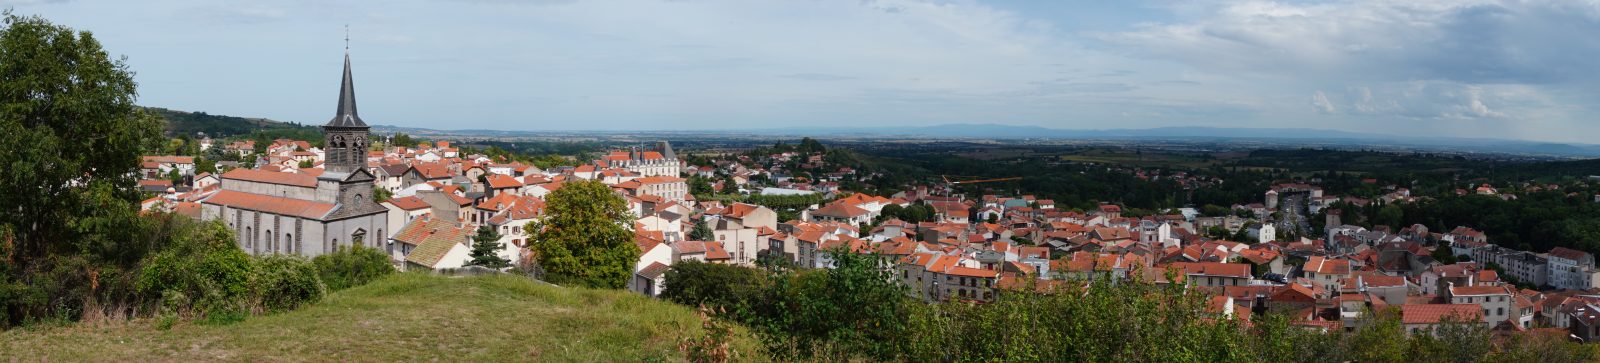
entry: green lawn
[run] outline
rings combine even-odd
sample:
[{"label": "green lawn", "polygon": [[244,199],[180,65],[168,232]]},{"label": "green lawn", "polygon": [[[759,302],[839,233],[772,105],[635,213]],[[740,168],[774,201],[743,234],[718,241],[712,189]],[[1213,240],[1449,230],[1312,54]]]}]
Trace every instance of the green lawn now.
[{"label": "green lawn", "polygon": [[[337,292],[317,304],[290,312],[250,318],[230,325],[216,326],[181,322],[167,330],[158,330],[150,319],[96,326],[88,324],[23,329],[0,333],[0,361],[106,361],[129,362],[178,361],[683,361],[675,346],[682,335],[700,335],[700,323],[692,309],[622,291],[554,287],[511,275],[453,278],[420,274],[400,274],[359,287]],[[740,330],[733,345],[743,358],[758,357],[754,340]]]}]

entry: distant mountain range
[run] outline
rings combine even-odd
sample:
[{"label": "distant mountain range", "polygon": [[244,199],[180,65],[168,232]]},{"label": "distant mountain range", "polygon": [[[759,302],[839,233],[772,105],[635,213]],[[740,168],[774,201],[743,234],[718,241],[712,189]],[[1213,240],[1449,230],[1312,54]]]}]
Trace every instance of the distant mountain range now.
[{"label": "distant mountain range", "polygon": [[[760,136],[865,137],[888,137],[944,139],[992,139],[1035,140],[1067,139],[1156,141],[1163,140],[1204,141],[1248,141],[1274,145],[1363,146],[1405,147],[1446,151],[1591,158],[1600,157],[1600,144],[1576,144],[1481,138],[1417,137],[1320,129],[1284,128],[1169,127],[1140,129],[1059,129],[1043,127],[990,124],[944,124],[940,125],[905,127],[805,127],[711,130],[666,130],[526,131],[494,130],[448,130],[380,125],[374,126],[374,131],[387,133],[400,132],[417,134],[506,137],[592,134],[756,135]],[[259,129],[292,129],[312,126],[267,119],[229,116],[148,107],[145,109],[167,120],[167,132],[173,135],[203,132],[213,136],[239,135]]]},{"label": "distant mountain range", "polygon": [[729,131],[776,135],[839,136],[865,137],[869,136],[990,139],[1036,139],[1169,140],[1213,140],[1217,141],[1244,140],[1267,142],[1287,140],[1333,145],[1364,144],[1381,144],[1385,146],[1406,146],[1424,149],[1432,149],[1574,157],[1600,157],[1600,144],[1574,144],[1502,139],[1442,137],[1418,137],[1319,129],[1293,128],[1229,128],[1207,127],[1168,127],[1141,129],[1058,129],[1035,126],[1024,126],[989,124],[945,124],[918,127],[818,128],[784,128]]}]

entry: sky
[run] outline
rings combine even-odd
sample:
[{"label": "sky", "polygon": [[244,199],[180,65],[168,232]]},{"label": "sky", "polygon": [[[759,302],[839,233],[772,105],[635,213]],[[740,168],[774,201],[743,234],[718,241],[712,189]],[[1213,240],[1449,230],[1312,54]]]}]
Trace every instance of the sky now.
[{"label": "sky", "polygon": [[369,124],[448,129],[553,130],[721,130],[810,127],[886,127],[984,123],[1075,129],[1186,127],[1312,128],[1426,137],[1476,137],[1594,143],[1600,123],[1600,0],[1177,1],[1173,0],[920,1],[916,0],[497,0],[296,1],[142,0],[138,1],[0,0],[0,7],[94,33],[110,54],[125,56],[140,85],[141,105],[318,124],[334,116],[347,28],[360,113]]}]

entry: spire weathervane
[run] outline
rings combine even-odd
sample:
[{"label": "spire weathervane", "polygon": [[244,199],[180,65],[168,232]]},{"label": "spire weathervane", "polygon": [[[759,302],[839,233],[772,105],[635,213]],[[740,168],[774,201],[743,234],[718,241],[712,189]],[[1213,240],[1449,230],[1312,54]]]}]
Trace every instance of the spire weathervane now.
[{"label": "spire weathervane", "polygon": [[345,24],[345,49],[348,54],[349,46],[349,29],[348,24]]}]

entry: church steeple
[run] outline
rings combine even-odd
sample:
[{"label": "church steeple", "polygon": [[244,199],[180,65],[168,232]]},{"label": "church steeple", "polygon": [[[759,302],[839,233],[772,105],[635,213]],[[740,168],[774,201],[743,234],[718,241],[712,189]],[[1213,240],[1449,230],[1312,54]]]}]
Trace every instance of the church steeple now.
[{"label": "church steeple", "polygon": [[357,112],[347,39],[342,81],[336,114],[328,123],[322,126],[325,134],[325,155],[324,167],[327,172],[350,173],[367,168],[367,148],[370,144],[369,139],[369,126],[362,121]]},{"label": "church steeple", "polygon": [[342,81],[336,114],[325,126],[348,127],[367,127],[358,114],[354,92],[350,58],[347,50],[345,55]]}]

